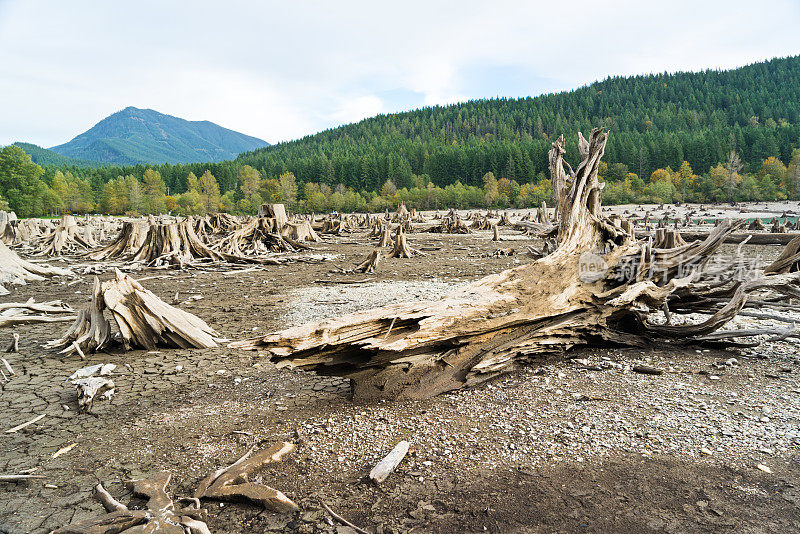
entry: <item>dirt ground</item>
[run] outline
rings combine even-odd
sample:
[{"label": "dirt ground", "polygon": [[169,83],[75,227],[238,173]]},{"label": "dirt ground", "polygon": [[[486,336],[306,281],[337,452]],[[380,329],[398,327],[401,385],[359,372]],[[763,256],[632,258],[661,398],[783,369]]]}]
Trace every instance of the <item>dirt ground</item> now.
[{"label": "dirt ground", "polygon": [[[286,440],[297,444],[296,452],[256,477],[297,501],[303,509],[295,515],[280,515],[243,503],[205,502],[212,533],[266,532],[354,533],[321,509],[322,502],[356,525],[372,533],[429,532],[800,532],[800,359],[795,342],[773,342],[742,352],[711,352],[664,345],[644,351],[611,349],[574,351],[569,360],[545,362],[475,390],[457,392],[426,401],[353,403],[348,381],[277,368],[256,353],[228,349],[115,352],[90,355],[86,362],[41,348],[44,342],[59,337],[68,323],[18,326],[1,335],[21,334],[20,353],[4,355],[18,374],[1,384],[0,431],[45,414],[42,420],[14,434],[0,433],[0,474],[31,472],[47,478],[0,486],[0,533],[43,532],[104,513],[91,491],[99,481],[121,502],[139,504],[120,482],[166,469],[172,472],[171,495],[189,496],[201,478],[238,458],[251,446]],[[332,255],[332,260],[315,264],[299,263],[236,274],[217,271],[135,271],[144,285],[165,300],[199,294],[205,298],[182,306],[231,339],[239,339],[313,319],[406,299],[433,299],[454,286],[532,259],[522,253],[531,241],[504,227],[505,243],[492,243],[489,231],[465,235],[409,234],[409,243],[428,252],[424,258],[384,259],[376,275],[331,274],[333,266],[355,266],[373,247],[365,235],[328,238],[311,252]],[[65,380],[75,369],[94,363],[115,363],[116,397],[95,403],[91,414],[78,414],[74,389]],[[2,301],[61,299],[78,309],[87,303],[92,276],[79,280],[57,279],[14,288]],[[411,441],[411,453],[385,483],[377,487],[366,479],[371,467],[402,439]],[[633,373],[630,365],[639,362],[667,370],[660,377]],[[499,247],[515,247],[519,253],[506,257],[488,257]],[[780,249],[754,246],[751,252],[774,258]],[[54,459],[53,453],[74,442],[78,446]],[[339,285],[330,281],[364,281]]]}]

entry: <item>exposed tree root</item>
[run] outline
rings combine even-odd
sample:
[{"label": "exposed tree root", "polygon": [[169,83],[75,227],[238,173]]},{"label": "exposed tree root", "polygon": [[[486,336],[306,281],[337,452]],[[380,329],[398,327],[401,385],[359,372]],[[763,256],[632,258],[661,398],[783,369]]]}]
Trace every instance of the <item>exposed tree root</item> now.
[{"label": "exposed tree root", "polygon": [[135,494],[147,498],[146,510],[132,510],[115,499],[99,483],[95,490],[95,495],[109,513],[98,518],[79,522],[57,529],[52,534],[112,534],[125,532],[173,534],[210,534],[207,525],[202,521],[206,511],[199,508],[196,500],[188,500],[190,506],[178,508],[166,492],[171,476],[168,471],[162,471],[150,478],[127,481],[124,485]]},{"label": "exposed tree root", "polygon": [[294,502],[281,492],[263,484],[248,481],[255,471],[271,463],[279,462],[296,448],[293,444],[286,442],[280,442],[267,449],[254,454],[252,449],[229,467],[220,469],[210,475],[201,481],[194,494],[195,499],[211,498],[221,500],[246,500],[280,513],[292,512],[300,509]]}]

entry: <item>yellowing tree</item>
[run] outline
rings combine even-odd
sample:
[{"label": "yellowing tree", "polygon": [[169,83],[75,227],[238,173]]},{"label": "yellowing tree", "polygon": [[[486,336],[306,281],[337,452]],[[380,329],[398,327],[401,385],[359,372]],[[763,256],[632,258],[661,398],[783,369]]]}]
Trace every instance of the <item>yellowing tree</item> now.
[{"label": "yellowing tree", "polygon": [[143,177],[143,208],[146,213],[160,214],[166,212],[166,186],[159,172],[149,168],[145,170]]},{"label": "yellowing tree", "polygon": [[263,202],[263,197],[258,193],[262,185],[261,174],[255,169],[248,165],[244,165],[239,170],[238,175],[240,183],[240,190],[242,194],[242,198],[239,202],[239,209],[243,212],[248,213],[252,213],[256,211],[259,205]]},{"label": "yellowing tree", "polygon": [[210,171],[206,170],[198,181],[198,186],[204,212],[205,213],[211,213],[219,210],[220,202],[220,190],[219,185],[216,179]]},{"label": "yellowing tree", "polygon": [[498,190],[498,182],[493,173],[488,171],[483,177],[484,187],[484,199],[487,207],[493,205],[496,201],[499,193]]},{"label": "yellowing tree", "polygon": [[297,195],[298,189],[295,175],[289,171],[280,175],[279,180],[279,191],[280,199],[287,207],[294,208],[297,202]]}]

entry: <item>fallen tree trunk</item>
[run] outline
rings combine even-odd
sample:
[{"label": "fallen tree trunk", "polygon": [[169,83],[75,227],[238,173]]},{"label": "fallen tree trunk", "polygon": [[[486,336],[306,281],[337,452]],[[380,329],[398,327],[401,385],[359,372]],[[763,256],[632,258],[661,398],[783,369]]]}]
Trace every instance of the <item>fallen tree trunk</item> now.
[{"label": "fallen tree trunk", "polygon": [[[670,249],[656,249],[648,242],[636,242],[629,221],[602,216],[598,168],[608,136],[598,128],[587,140],[579,135],[580,164],[574,170],[562,160],[566,149],[563,136],[555,142],[549,156],[551,177],[556,198],[557,246],[554,252],[534,262],[477,280],[436,301],[395,304],[292,328],[232,344],[234,348],[265,350],[277,363],[353,379],[355,397],[423,398],[459,388],[474,386],[528,363],[564,354],[575,347],[596,345],[649,346],[658,342],[694,342],[726,325],[750,300],[754,293],[767,293],[774,302],[789,295],[800,295],[800,273],[759,275],[755,279],[719,278],[720,268],[707,269],[711,257],[738,225],[725,220],[703,240]],[[706,318],[675,325],[652,320],[651,313],[659,313],[667,304],[672,315],[700,313]],[[732,274],[739,265],[733,263],[725,274]]]}]

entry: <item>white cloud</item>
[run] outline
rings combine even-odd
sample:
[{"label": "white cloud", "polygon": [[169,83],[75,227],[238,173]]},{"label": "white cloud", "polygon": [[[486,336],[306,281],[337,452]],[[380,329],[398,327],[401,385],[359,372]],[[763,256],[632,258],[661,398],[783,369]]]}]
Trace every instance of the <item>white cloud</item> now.
[{"label": "white cloud", "polygon": [[383,102],[376,96],[370,95],[349,98],[345,98],[341,100],[336,110],[330,114],[329,118],[334,121],[340,123],[346,123],[355,122],[378,114],[384,112]]},{"label": "white cloud", "polygon": [[[413,0],[400,4],[340,0],[336,2],[226,2],[114,1],[7,0],[0,2],[0,99],[6,104],[0,118],[0,144],[22,139],[47,146],[65,142],[108,114],[132,104],[191,119],[206,119],[272,142],[300,137],[326,127],[399,108],[391,94],[418,94],[422,105],[444,104],[478,97],[518,96],[574,87],[610,75],[736,66],[761,59],[800,52],[793,30],[800,24],[800,4],[791,0],[773,1],[769,7],[743,0],[650,2],[614,0],[606,2],[542,2]],[[481,73],[498,79],[481,80]]]}]

